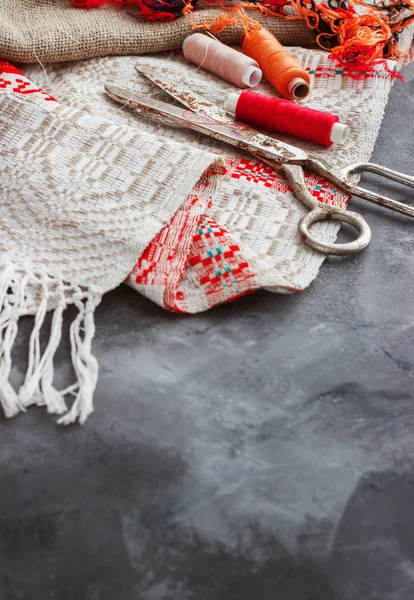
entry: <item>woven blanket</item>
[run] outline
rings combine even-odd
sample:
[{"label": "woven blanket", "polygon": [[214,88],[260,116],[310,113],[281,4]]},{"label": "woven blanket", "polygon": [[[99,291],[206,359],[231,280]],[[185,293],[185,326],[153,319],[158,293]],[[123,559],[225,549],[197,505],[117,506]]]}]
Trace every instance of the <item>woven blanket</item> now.
[{"label": "woven blanket", "polygon": [[[315,277],[324,257],[304,245],[297,232],[297,223],[306,210],[295,200],[288,180],[252,159],[194,134],[144,121],[129,111],[115,106],[103,95],[103,83],[108,82],[158,95],[157,91],[133,69],[138,57],[120,55],[73,63],[13,67],[0,63],[0,162],[3,174],[0,195],[0,402],[9,417],[33,404],[46,406],[48,412],[62,414],[61,423],[84,422],[92,410],[92,398],[99,370],[91,350],[94,329],[94,311],[103,294],[125,281],[165,308],[186,312],[197,312],[261,287],[288,292],[304,289]],[[0,0],[0,45],[2,56],[30,62],[37,60],[53,62],[88,56],[134,53],[178,46],[188,29],[182,20],[167,24],[143,23],[123,10],[78,11],[64,0],[23,0],[19,3]],[[334,66],[321,51],[292,50],[311,75],[313,88],[309,106],[337,113],[352,128],[348,146],[321,152],[333,165],[368,159],[371,154],[392,81],[382,67],[371,77],[362,81],[352,80]],[[229,92],[229,85],[184,63],[180,52],[161,56],[139,58],[141,68],[156,70],[168,77],[184,78],[194,90],[220,103]],[[71,304],[78,310],[70,329],[71,355],[77,381],[64,391],[54,388],[53,360],[60,342],[64,310]],[[21,315],[34,315],[26,377],[19,391],[10,384],[11,356]],[[339,205],[348,199],[320,178],[307,175],[308,190],[323,201]],[[336,238],[337,224],[320,223],[320,234],[327,242]],[[309,39],[297,23],[293,26],[303,44]],[[272,28],[278,23],[290,31],[291,24],[274,18]],[[46,312],[54,311],[49,330],[46,325]],[[170,39],[163,36],[163,27],[172,27]],[[69,409],[65,399],[75,397]]]},{"label": "woven blanket", "polygon": [[[103,294],[123,281],[150,242],[169,221],[192,192],[200,178],[209,177],[208,195],[212,193],[216,177],[214,169],[223,163],[219,156],[122,125],[100,115],[58,104],[51,97],[40,92],[42,103],[37,102],[22,81],[20,91],[0,94],[0,139],[2,176],[0,214],[0,400],[6,416],[12,416],[32,403],[46,405],[49,412],[66,412],[64,397],[72,393],[76,399],[62,422],[84,421],[92,408],[92,395],[96,384],[97,364],[91,353],[91,343],[94,331],[93,313]],[[58,392],[53,386],[53,358],[60,341],[63,312],[70,303],[79,309],[70,331],[73,364],[78,381],[66,391]],[[10,386],[11,355],[20,317],[25,314],[34,314],[35,320],[29,351],[29,362],[25,380],[18,394]],[[47,346],[41,350],[40,337],[46,313],[51,308],[54,312]],[[9,81],[17,73],[8,73],[2,83]]]},{"label": "woven blanket", "polygon": [[[46,76],[39,65],[26,67],[25,71],[33,81],[41,82],[64,104],[80,109],[86,105],[90,113],[99,113],[119,123],[210,151],[222,153],[227,171],[220,179],[220,186],[208,206],[188,200],[174,218],[149,245],[134,267],[128,279],[130,285],[165,308],[183,312],[198,312],[262,287],[276,291],[291,292],[305,289],[315,278],[324,259],[322,254],[314,251],[303,243],[297,231],[298,222],[307,211],[294,197],[288,180],[265,165],[214,140],[180,128],[172,128],[143,118],[110,102],[102,92],[104,81],[171,101],[146,79],[136,73],[135,66],[164,79],[181,82],[219,106],[233,89],[231,85],[187,63],[179,52],[147,57],[123,57],[96,59],[68,65],[64,64],[46,66]],[[324,52],[291,48],[292,52],[308,71],[312,82],[312,94],[306,101],[307,106],[335,113],[351,128],[346,145],[323,149],[315,145],[283,137],[285,141],[298,145],[338,167],[360,160],[369,160],[380,125],[392,81],[388,73],[381,67],[375,75],[357,82],[335,67]],[[318,176],[306,174],[308,190],[319,200],[340,206],[348,200],[344,194]],[[333,221],[318,224],[320,233],[326,241],[334,241],[339,225]],[[259,89],[267,93],[273,93],[265,82]],[[217,248],[222,260],[219,269],[217,263]]]},{"label": "woven blanket", "polygon": [[[134,57],[117,57],[49,67],[44,73],[38,66],[27,69],[30,80],[6,63],[0,64],[0,132],[2,179],[0,211],[0,400],[6,415],[11,416],[33,404],[45,405],[50,413],[65,413],[60,422],[84,421],[92,409],[92,398],[99,370],[90,350],[94,331],[93,313],[103,294],[124,281],[166,308],[178,311],[197,312],[261,287],[290,292],[306,287],[316,275],[324,257],[303,244],[296,229],[305,209],[295,200],[288,182],[282,176],[246,156],[233,153],[200,136],[137,119],[136,115],[111,104],[102,94],[102,82],[111,81],[159,95],[149,82],[137,77]],[[356,158],[369,159],[392,81],[381,67],[376,75],[365,81],[352,81],[330,64],[323,52],[308,53],[296,48],[296,56],[308,69],[313,81],[312,106],[337,112],[352,127],[349,145],[328,149],[321,153],[335,164]],[[180,54],[141,58],[139,66],[171,77],[187,77],[193,89],[218,102],[228,94],[228,85],[184,63]],[[64,309],[73,303],[79,311],[69,330],[76,384],[60,392],[53,386],[53,359],[60,341]],[[26,379],[18,392],[10,385],[11,355],[21,315],[35,314]],[[321,179],[308,174],[308,189],[321,200],[341,205],[347,198]],[[47,347],[42,348],[40,342],[48,309],[54,311]],[[337,231],[335,223],[320,223],[320,234],[327,240],[334,240]],[[64,399],[71,394],[76,398],[68,412]]]}]

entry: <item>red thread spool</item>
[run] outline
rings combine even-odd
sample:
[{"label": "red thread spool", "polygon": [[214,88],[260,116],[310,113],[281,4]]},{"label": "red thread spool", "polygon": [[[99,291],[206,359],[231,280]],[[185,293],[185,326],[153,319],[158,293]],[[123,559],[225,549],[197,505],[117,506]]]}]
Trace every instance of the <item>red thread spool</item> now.
[{"label": "red thread spool", "polygon": [[257,128],[273,132],[285,134],[301,139],[317,143],[329,148],[334,143],[344,143],[348,130],[347,126],[339,122],[339,117],[328,113],[298,105],[288,100],[270,97],[247,90],[240,93],[236,92],[231,94],[225,104],[226,111],[233,115],[238,119]]}]

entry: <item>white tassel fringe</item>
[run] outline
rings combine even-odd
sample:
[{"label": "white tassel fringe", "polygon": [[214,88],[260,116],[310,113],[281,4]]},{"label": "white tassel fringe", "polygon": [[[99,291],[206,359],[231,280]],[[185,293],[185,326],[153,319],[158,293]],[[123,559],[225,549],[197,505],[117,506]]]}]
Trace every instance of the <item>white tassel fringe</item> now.
[{"label": "white tassel fringe", "polygon": [[[78,421],[82,424],[93,410],[93,396],[98,377],[98,364],[91,350],[95,330],[94,312],[101,299],[101,295],[67,286],[57,279],[45,275],[37,276],[20,272],[9,262],[0,266],[0,404],[3,408],[6,417],[12,417],[34,404],[46,407],[49,413],[64,414],[57,423],[68,424]],[[69,304],[74,304],[79,311],[70,328],[71,351],[73,367],[78,381],[65,390],[59,391],[53,386],[54,372],[53,361],[61,339],[63,319],[63,312]],[[25,380],[18,393],[14,389],[9,380],[12,366],[11,354],[18,330],[18,321],[21,316],[35,313],[35,320],[29,343],[29,357]],[[43,329],[46,314],[51,304],[54,308],[48,343],[43,353],[41,352],[40,335]],[[73,404],[68,413],[65,398],[69,393],[75,396]]]}]

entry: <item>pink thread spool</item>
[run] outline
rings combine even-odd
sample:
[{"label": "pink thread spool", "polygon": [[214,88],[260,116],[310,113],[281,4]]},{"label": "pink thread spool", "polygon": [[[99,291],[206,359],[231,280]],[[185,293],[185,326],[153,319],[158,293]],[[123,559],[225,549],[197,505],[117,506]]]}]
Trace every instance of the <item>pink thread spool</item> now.
[{"label": "pink thread spool", "polygon": [[184,41],[182,45],[183,52],[185,57],[192,62],[225,80],[241,88],[250,88],[255,87],[260,83],[262,76],[262,72],[256,61],[216,40],[200,33],[196,33],[187,37]]}]

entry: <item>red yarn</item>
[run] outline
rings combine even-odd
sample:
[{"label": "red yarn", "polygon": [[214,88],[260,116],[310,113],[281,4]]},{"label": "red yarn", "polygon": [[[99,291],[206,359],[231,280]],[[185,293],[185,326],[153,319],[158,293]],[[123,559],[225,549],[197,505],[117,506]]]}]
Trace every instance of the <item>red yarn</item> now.
[{"label": "red yarn", "polygon": [[263,0],[263,6],[271,8],[271,9],[277,13],[284,15],[284,8],[290,4],[290,0]]},{"label": "red yarn", "polygon": [[[143,0],[71,0],[72,4],[79,8],[84,8],[89,9],[98,8],[106,4],[121,7],[128,5],[138,5],[142,16],[148,20],[165,22],[173,20],[176,18],[175,12],[183,7],[181,5],[177,6],[170,2],[163,0],[157,0],[156,3],[152,2],[152,6],[145,4]],[[161,10],[164,6],[166,10]]]},{"label": "red yarn", "polygon": [[[142,0],[135,0],[131,3],[137,4],[140,7],[141,15],[148,20],[155,21],[162,21],[167,22],[175,19],[174,13],[159,10],[155,11],[146,5],[144,3]],[[162,1],[158,3],[161,5],[167,6],[167,3]]]},{"label": "red yarn", "polygon": [[9,63],[5,61],[0,60],[0,73],[5,73],[22,75],[22,72],[18,69]]},{"label": "red yarn", "polygon": [[339,117],[334,115],[299,105],[291,101],[282,99],[270,97],[247,90],[241,93],[236,106],[236,118],[257,128],[289,135],[301,139],[317,143],[327,147],[331,146],[330,136],[333,125],[339,121]]},{"label": "red yarn", "polygon": [[98,8],[105,4],[110,4],[116,6],[123,6],[127,3],[123,0],[71,0],[74,5],[81,8],[85,8],[89,9],[94,8]]}]

